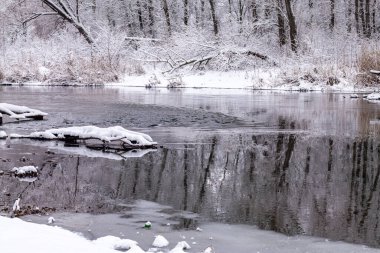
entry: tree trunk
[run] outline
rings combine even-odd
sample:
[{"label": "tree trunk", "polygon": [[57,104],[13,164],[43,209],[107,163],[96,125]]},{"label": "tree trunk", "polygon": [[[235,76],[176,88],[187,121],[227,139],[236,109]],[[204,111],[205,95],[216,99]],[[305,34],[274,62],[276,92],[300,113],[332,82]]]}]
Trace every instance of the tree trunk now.
[{"label": "tree trunk", "polygon": [[139,0],[137,0],[136,4],[138,17],[140,31],[143,33],[144,29],[144,26],[142,14],[142,8],[141,4]]},{"label": "tree trunk", "polygon": [[331,31],[333,31],[335,26],[335,0],[330,0],[330,22],[329,27]]},{"label": "tree trunk", "polygon": [[282,46],[286,44],[286,35],[285,26],[285,22],[282,11],[283,9],[283,7],[282,0],[277,0],[277,17],[279,37],[279,42],[280,46]]},{"label": "tree trunk", "polygon": [[362,29],[363,34],[366,35],[366,30],[365,15],[364,4],[364,0],[360,0],[359,3],[359,15],[361,23]]},{"label": "tree trunk", "polygon": [[252,14],[253,22],[257,22],[258,20],[258,14],[257,5],[255,1],[253,1],[252,4],[251,8],[252,10]]},{"label": "tree trunk", "polygon": [[166,23],[169,35],[171,35],[171,24],[169,10],[167,0],[162,0],[163,7]]},{"label": "tree trunk", "polygon": [[356,30],[357,34],[360,34],[359,18],[359,0],[355,0],[355,13],[354,11],[355,18],[355,22]]},{"label": "tree trunk", "polygon": [[313,1],[315,0],[309,0],[308,7],[309,5],[310,19],[308,21],[307,26],[310,27],[311,27],[311,26],[313,22],[314,17],[313,12],[314,7],[314,3]]},{"label": "tree trunk", "polygon": [[218,28],[218,24],[216,15],[215,4],[214,0],[209,0],[209,1],[211,12],[213,24],[213,29],[215,36],[217,36],[219,32]]},{"label": "tree trunk", "polygon": [[376,27],[376,5],[377,1],[375,0],[374,1],[372,11],[372,32],[375,33],[376,33],[377,28]]},{"label": "tree trunk", "polygon": [[370,4],[370,0],[366,0],[365,5],[365,22],[366,32],[366,36],[369,38],[371,35],[371,21]]},{"label": "tree trunk", "polygon": [[184,23],[186,27],[188,24],[189,15],[188,4],[188,0],[184,0]]},{"label": "tree trunk", "polygon": [[295,20],[294,14],[293,13],[291,4],[291,0],[285,0],[285,5],[287,17],[288,18],[289,30],[291,46],[291,48],[293,52],[297,52],[298,47],[297,36],[297,26]]},{"label": "tree trunk", "polygon": [[154,13],[153,0],[148,0],[148,5],[147,9],[148,7],[149,24],[149,32],[152,37],[155,37],[154,26],[155,22],[154,17],[153,11]]},{"label": "tree trunk", "polygon": [[352,12],[352,0],[349,0],[347,4],[348,5],[347,8],[347,15],[346,20],[347,28],[347,32],[350,33],[352,32],[352,18],[351,20]]}]

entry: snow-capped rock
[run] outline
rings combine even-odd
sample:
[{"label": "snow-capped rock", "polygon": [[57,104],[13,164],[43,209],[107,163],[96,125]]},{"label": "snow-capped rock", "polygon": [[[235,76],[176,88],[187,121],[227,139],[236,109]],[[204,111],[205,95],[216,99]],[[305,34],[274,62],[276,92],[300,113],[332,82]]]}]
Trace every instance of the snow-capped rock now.
[{"label": "snow-capped rock", "polygon": [[160,235],[157,235],[152,245],[152,246],[160,248],[165,247],[167,247],[169,245],[169,241],[164,237]]}]

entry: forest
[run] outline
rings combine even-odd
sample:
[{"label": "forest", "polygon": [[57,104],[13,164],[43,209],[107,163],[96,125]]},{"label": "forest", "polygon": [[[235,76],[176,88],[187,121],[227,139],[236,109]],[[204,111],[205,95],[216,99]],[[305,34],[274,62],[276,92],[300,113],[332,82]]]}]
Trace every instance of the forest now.
[{"label": "forest", "polygon": [[380,70],[380,52],[378,40],[380,31],[379,2],[375,0],[329,0],[325,1],[303,0],[101,0],[3,0],[0,9],[1,34],[0,47],[0,78],[3,82],[18,83],[38,81],[52,84],[70,82],[92,84],[123,81],[124,76],[148,75],[159,72],[166,76],[181,75],[189,72],[202,73],[208,71],[244,71],[251,74],[252,82],[263,81],[260,73],[268,71],[285,82],[304,80],[311,82],[324,82],[332,85],[341,82],[370,86],[378,84],[378,77],[370,74],[370,70]]}]

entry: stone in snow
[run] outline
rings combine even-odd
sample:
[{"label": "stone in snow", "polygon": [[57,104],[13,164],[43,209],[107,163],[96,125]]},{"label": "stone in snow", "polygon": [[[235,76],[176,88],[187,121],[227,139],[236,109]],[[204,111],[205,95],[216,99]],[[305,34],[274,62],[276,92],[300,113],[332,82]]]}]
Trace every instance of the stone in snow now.
[{"label": "stone in snow", "polygon": [[160,248],[165,247],[167,247],[169,245],[169,241],[164,237],[160,235],[157,235],[152,245],[152,246]]},{"label": "stone in snow", "polygon": [[199,227],[198,228],[197,226],[196,231],[201,232],[204,230]]},{"label": "stone in snow", "polygon": [[151,228],[151,224],[152,225],[150,221],[148,221],[144,224],[144,228]]},{"label": "stone in snow", "polygon": [[352,94],[351,93],[350,98],[358,98],[360,97],[356,94]]}]

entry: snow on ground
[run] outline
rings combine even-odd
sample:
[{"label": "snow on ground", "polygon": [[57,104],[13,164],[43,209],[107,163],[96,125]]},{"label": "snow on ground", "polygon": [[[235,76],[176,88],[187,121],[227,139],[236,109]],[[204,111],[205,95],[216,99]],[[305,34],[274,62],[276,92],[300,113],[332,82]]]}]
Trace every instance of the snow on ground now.
[{"label": "snow on ground", "polygon": [[0,216],[0,251],[6,253],[18,253],[22,252],[39,253],[62,253],[73,252],[77,253],[81,252],[102,253],[117,253],[118,251],[99,246],[79,235],[63,229],[61,228],[44,225],[29,223],[16,218],[12,219]]},{"label": "snow on ground", "polygon": [[4,113],[5,114],[10,115],[11,118],[18,119],[24,119],[28,117],[41,116],[47,116],[48,114],[39,110],[28,108],[30,107],[16,105],[5,103],[0,103],[0,113]]},{"label": "snow on ground", "polygon": [[79,127],[70,127],[66,128],[52,129],[41,132],[34,132],[28,135],[10,134],[11,138],[36,138],[50,140],[64,140],[65,136],[69,136],[76,137],[80,139],[96,139],[107,142],[116,141],[121,141],[132,146],[149,146],[157,144],[152,139],[149,135],[133,131],[130,131],[120,126],[111,127],[105,128],[101,128],[94,126],[83,126]]},{"label": "snow on ground", "polygon": [[362,87],[357,87],[352,83],[344,79],[339,79],[339,83],[332,86],[326,84],[326,81],[318,81],[310,82],[301,78],[296,77],[291,80],[284,80],[280,69],[259,69],[251,71],[231,71],[227,72],[213,71],[209,71],[198,73],[190,73],[171,77],[167,77],[158,72],[150,75],[149,74],[138,76],[126,76],[122,82],[106,84],[108,86],[139,87],[145,87],[150,84],[152,87],[161,88],[167,88],[172,83],[179,84],[177,88],[201,88],[224,89],[250,89],[273,90],[296,91],[329,91],[352,92],[369,92],[374,91],[374,88]]}]

